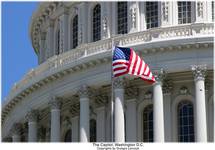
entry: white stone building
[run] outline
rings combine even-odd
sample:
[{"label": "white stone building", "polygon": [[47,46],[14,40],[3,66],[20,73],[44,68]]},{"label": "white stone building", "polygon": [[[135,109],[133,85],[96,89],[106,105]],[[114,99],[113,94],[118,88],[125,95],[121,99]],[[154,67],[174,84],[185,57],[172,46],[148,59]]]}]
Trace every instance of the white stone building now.
[{"label": "white stone building", "polygon": [[151,86],[138,78],[127,76],[113,80],[115,105],[114,136],[115,141],[121,141],[130,142],[134,141],[153,142],[205,142],[214,141],[215,132],[214,127],[213,58],[214,24],[214,3],[210,1],[187,1],[145,2],[131,1],[129,2],[42,2],[32,16],[29,30],[31,41],[38,58],[39,65],[27,73],[22,80],[15,84],[7,98],[2,105],[2,141],[23,142],[74,142],[111,141],[112,134],[111,125],[111,52],[113,43],[125,47],[132,47],[147,63],[155,74],[157,82]]}]

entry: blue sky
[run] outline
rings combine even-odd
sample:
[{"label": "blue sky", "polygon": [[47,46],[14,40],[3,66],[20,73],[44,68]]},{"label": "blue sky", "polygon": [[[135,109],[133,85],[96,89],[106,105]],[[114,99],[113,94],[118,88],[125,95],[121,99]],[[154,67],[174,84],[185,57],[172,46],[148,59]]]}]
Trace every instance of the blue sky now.
[{"label": "blue sky", "polygon": [[32,14],[38,6],[38,2],[2,2],[1,14],[2,28],[2,33],[1,37],[2,47],[1,46],[2,57],[2,100],[8,95],[10,90],[14,84],[16,82],[22,79],[22,78],[31,68],[35,68],[37,65],[37,57],[32,47],[29,35],[29,27],[30,19]]}]

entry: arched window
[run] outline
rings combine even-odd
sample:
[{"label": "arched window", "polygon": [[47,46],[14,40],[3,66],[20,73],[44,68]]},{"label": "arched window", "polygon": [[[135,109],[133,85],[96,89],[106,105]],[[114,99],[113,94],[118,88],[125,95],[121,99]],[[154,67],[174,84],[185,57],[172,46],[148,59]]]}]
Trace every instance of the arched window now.
[{"label": "arched window", "polygon": [[90,122],[90,142],[96,142],[96,120],[95,119],[91,119]]},{"label": "arched window", "polygon": [[158,2],[146,2],[146,19],[147,29],[151,28],[158,27]]},{"label": "arched window", "polygon": [[126,34],[128,32],[127,27],[128,26],[127,23],[127,2],[118,2],[117,5],[117,17],[118,29],[117,27],[118,34]]},{"label": "arched window", "polygon": [[144,109],[143,114],[143,141],[146,142],[153,142],[153,105],[149,105]]},{"label": "arched window", "polygon": [[185,1],[181,1],[179,2],[178,3],[178,24],[182,24],[191,23],[191,2]]},{"label": "arched window", "polygon": [[56,47],[56,53],[54,54],[59,55],[60,53],[60,30],[58,28],[57,32],[56,41],[57,46]]},{"label": "arched window", "polygon": [[72,29],[72,45],[73,43],[72,48],[76,48],[78,44],[78,15],[77,15],[73,18]]},{"label": "arched window", "polygon": [[71,142],[72,141],[71,138],[71,133],[72,135],[71,130],[68,130],[65,135],[64,140],[64,142]]},{"label": "arched window", "polygon": [[191,102],[187,101],[183,101],[178,104],[178,138],[180,142],[194,142],[194,125],[193,110],[193,106]]},{"label": "arched window", "polygon": [[97,41],[101,39],[101,8],[100,4],[98,4],[94,7],[93,12],[93,42]]}]

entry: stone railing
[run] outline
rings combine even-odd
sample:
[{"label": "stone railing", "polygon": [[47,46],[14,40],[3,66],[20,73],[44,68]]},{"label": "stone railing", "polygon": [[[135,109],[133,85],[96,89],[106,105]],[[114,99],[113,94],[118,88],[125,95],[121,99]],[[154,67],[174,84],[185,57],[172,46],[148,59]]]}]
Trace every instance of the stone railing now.
[{"label": "stone railing", "polygon": [[186,37],[209,35],[213,36],[214,32],[214,27],[213,23],[208,23],[206,24],[202,23],[197,24],[191,24],[174,26],[166,27],[161,27],[139,32],[121,35],[107,39],[91,43],[83,44],[79,46],[75,49],[68,51],[60,55],[51,57],[42,64],[37,67],[38,68],[33,69],[26,74],[22,80],[15,84],[6,100],[4,102],[3,107],[12,99],[18,94],[38,81],[36,79],[39,75],[40,77],[44,74],[49,75],[49,72],[59,68],[67,64],[70,64],[82,58],[90,56],[96,54],[111,50],[113,41],[117,41],[122,46],[124,46],[152,41],[167,40],[171,38]]}]

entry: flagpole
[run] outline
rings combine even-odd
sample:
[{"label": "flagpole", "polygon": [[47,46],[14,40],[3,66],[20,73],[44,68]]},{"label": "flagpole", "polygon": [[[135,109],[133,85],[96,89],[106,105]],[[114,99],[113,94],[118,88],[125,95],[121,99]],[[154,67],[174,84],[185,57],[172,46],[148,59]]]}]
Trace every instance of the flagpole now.
[{"label": "flagpole", "polygon": [[112,61],[113,57],[113,50],[115,46],[114,47],[114,42],[112,38],[112,42],[111,55],[111,141],[114,142],[114,98],[113,89],[114,91],[113,82],[113,68],[112,63],[113,59]]}]

